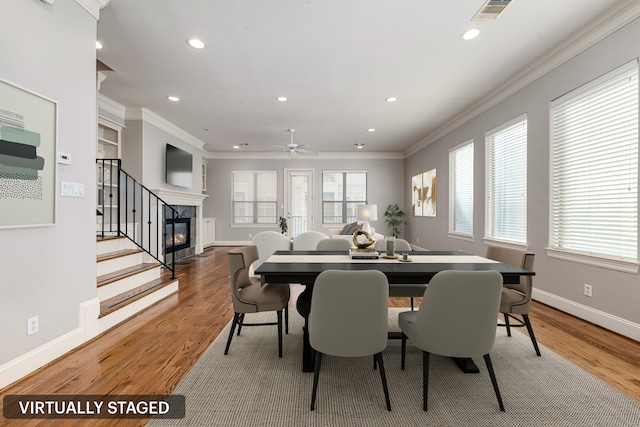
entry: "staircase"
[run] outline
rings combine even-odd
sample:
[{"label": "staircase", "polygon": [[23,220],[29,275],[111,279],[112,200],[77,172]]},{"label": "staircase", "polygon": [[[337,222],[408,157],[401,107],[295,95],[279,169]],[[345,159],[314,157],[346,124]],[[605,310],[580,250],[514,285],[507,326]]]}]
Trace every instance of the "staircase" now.
[{"label": "staircase", "polygon": [[97,292],[100,303],[99,324],[99,333],[103,332],[172,294],[178,291],[179,283],[178,278],[172,278],[172,272],[149,255],[126,237],[120,236],[97,236]]}]

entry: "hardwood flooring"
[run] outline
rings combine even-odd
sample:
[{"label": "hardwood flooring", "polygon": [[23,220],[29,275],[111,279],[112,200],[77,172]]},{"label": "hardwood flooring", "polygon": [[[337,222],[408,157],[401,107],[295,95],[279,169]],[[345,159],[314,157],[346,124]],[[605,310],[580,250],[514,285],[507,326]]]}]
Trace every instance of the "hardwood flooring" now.
[{"label": "hardwood flooring", "polygon": [[[230,298],[226,247],[208,248],[204,253],[177,265],[177,273],[180,278],[180,291],[88,343],[8,387],[0,391],[0,397],[9,394],[74,394],[93,395],[170,394],[232,317],[233,311]],[[640,343],[624,337],[534,301],[530,316],[538,342],[640,403]],[[23,426],[48,425],[63,426],[86,425],[86,421],[46,420],[17,421],[1,418],[0,425]],[[409,299],[392,298],[389,306],[409,307]],[[128,426],[144,425],[146,420],[119,420],[117,424]],[[115,425],[113,421],[92,421],[91,425]],[[292,296],[300,290],[293,289]]]}]

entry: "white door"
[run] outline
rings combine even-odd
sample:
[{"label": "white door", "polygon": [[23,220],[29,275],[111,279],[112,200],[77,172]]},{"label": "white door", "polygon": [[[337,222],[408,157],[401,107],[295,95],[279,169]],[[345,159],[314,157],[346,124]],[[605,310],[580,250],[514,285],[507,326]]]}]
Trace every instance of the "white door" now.
[{"label": "white door", "polygon": [[293,238],[304,232],[313,230],[313,170],[285,169],[286,181],[285,192],[286,190],[285,199],[286,203],[284,209],[287,218],[288,226],[288,237]]}]

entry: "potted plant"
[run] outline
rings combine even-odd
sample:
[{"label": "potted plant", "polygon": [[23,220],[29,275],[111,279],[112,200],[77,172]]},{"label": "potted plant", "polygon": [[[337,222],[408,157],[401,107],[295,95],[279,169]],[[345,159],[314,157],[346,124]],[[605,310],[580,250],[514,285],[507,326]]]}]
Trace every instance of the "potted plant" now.
[{"label": "potted plant", "polygon": [[387,225],[391,230],[392,235],[397,238],[401,231],[402,225],[406,223],[404,219],[405,214],[404,211],[399,208],[398,204],[389,204],[384,214]]},{"label": "potted plant", "polygon": [[286,234],[288,230],[287,219],[284,217],[280,216],[279,219],[279,226],[283,235],[287,235]]}]

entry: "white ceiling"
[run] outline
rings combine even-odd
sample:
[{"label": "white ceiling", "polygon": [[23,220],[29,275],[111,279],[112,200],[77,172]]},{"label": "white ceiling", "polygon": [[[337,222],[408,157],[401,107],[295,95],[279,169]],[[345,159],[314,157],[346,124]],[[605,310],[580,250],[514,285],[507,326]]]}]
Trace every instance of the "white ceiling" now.
[{"label": "white ceiling", "polygon": [[[125,106],[148,109],[204,142],[206,151],[214,153],[234,152],[233,144],[246,144],[240,152],[270,152],[289,142],[288,128],[295,128],[295,142],[324,153],[354,153],[356,143],[365,143],[364,152],[407,153],[427,143],[450,122],[505,86],[545,56],[624,6],[638,0],[514,0],[494,23],[470,21],[486,0],[441,1],[427,0],[214,0],[111,0],[100,16],[97,38],[106,46],[98,52],[98,59],[110,67],[100,93]],[[481,30],[479,38],[464,42],[459,36],[472,26]],[[185,43],[189,37],[198,37],[206,42],[205,50],[195,50]],[[181,99],[175,104],[165,98],[171,94]],[[396,103],[384,102],[388,96],[399,97]],[[288,96],[289,102],[276,102],[277,96]]]}]

